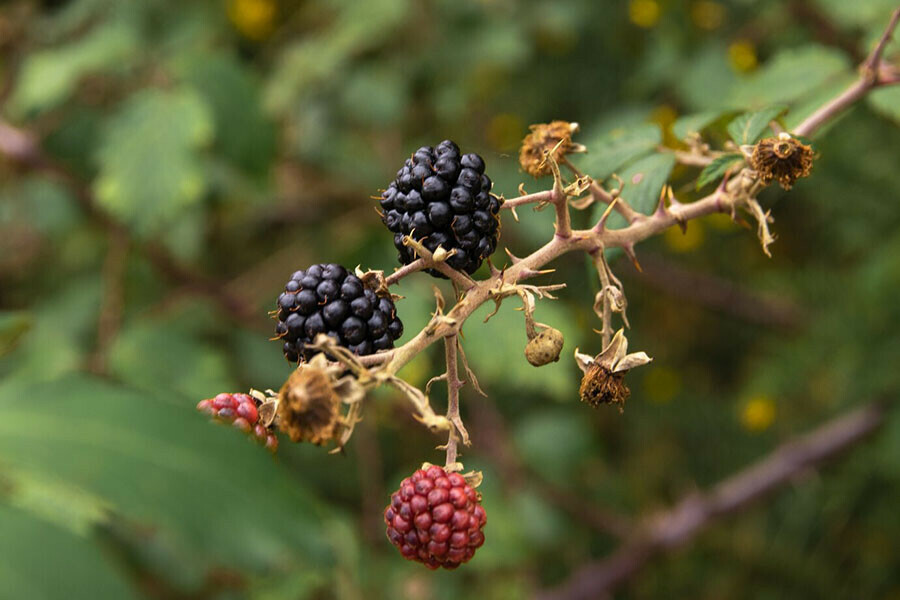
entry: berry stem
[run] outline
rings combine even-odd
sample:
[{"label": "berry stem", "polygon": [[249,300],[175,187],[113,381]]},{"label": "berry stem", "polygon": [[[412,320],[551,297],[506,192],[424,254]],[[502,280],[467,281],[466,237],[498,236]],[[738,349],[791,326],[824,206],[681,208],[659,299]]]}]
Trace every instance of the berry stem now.
[{"label": "berry stem", "polygon": [[423,258],[418,258],[418,259],[397,269],[390,275],[385,278],[385,284],[389,286],[399,283],[400,280],[409,275],[427,268],[427,261]]},{"label": "berry stem", "polygon": [[458,377],[457,345],[458,337],[454,334],[444,338],[448,394],[448,405],[446,417],[453,425],[449,433],[446,448],[446,458],[445,465],[449,467],[457,462],[458,452],[458,443],[461,439],[465,445],[469,443],[468,433],[462,422],[459,410],[459,390],[464,384]]},{"label": "berry stem", "polygon": [[516,198],[506,199],[505,198],[500,208],[512,210],[517,207],[529,204],[543,204],[550,202],[553,194],[553,190],[546,190],[544,191],[523,195]]}]

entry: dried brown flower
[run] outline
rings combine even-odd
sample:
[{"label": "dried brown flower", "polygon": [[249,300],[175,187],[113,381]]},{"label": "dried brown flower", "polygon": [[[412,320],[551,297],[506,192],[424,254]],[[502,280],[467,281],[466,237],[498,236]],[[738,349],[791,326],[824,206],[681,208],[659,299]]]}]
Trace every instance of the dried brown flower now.
[{"label": "dried brown flower", "polygon": [[551,169],[545,158],[545,153],[549,152],[555,161],[559,161],[564,155],[574,152],[584,152],[585,148],[581,145],[572,143],[571,136],[579,130],[579,124],[559,120],[546,124],[535,124],[530,126],[531,131],[522,141],[519,160],[522,169],[537,178],[551,173]]},{"label": "dried brown flower", "polygon": [[342,422],[339,410],[341,400],[332,385],[332,380],[324,370],[310,365],[301,365],[285,382],[278,394],[278,425],[280,430],[289,436],[293,442],[307,441],[317,445],[321,445],[337,437],[341,430]]},{"label": "dried brown flower", "polygon": [[631,392],[624,382],[624,378],[629,369],[648,364],[652,360],[645,352],[627,353],[628,342],[622,329],[616,332],[607,346],[595,357],[583,354],[576,349],[575,354],[576,362],[584,373],[580,389],[581,400],[595,407],[605,404],[616,404],[622,413],[625,401]]},{"label": "dried brown flower", "polygon": [[594,363],[589,367],[582,380],[580,388],[580,394],[581,400],[597,408],[602,404],[616,404],[621,412],[626,400],[631,393],[624,381],[625,372],[612,372],[598,363]]},{"label": "dried brown flower", "polygon": [[767,184],[776,179],[783,189],[789,190],[797,179],[808,176],[811,172],[814,154],[811,147],[785,133],[781,133],[778,137],[766,138],[762,140],[754,147],[750,160],[750,164],[758,173],[761,180]]}]

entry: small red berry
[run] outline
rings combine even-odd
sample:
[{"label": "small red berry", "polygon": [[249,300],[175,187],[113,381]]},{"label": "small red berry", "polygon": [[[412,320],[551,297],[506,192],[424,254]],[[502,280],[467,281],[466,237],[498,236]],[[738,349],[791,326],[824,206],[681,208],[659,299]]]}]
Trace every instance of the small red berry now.
[{"label": "small red berry", "polygon": [[273,453],[277,448],[278,443],[277,438],[269,429],[259,422],[259,411],[256,400],[251,395],[240,393],[236,394],[220,393],[213,398],[200,401],[197,405],[198,410],[211,415],[220,422],[230,423],[236,428],[250,435],[261,444],[265,445]]},{"label": "small red berry", "polygon": [[402,481],[400,488],[391,496],[391,504],[385,509],[384,517],[387,528],[387,537],[406,559],[421,562],[431,569],[443,568],[454,569],[472,558],[475,552],[484,542],[483,528],[486,523],[486,513],[480,503],[480,497],[458,472],[449,474],[440,466],[431,466],[426,470],[420,469]]}]

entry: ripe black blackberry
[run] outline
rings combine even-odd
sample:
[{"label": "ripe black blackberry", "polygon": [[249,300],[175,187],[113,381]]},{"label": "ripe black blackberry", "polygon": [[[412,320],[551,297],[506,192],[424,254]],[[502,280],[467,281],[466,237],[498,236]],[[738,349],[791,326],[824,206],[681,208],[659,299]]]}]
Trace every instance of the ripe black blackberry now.
[{"label": "ripe black blackberry", "polygon": [[283,340],[283,352],[288,362],[310,359],[316,352],[306,347],[320,333],[327,334],[358,355],[365,355],[391,348],[403,332],[403,324],[397,316],[393,300],[388,296],[379,296],[371,289],[367,288],[359,278],[338,264],[319,264],[295,272],[285,286],[285,292],[278,297],[276,339]]},{"label": "ripe black blackberry", "polygon": [[[490,195],[492,181],[484,174],[485,162],[478,154],[462,154],[454,142],[447,139],[434,148],[427,146],[419,148],[397,173],[397,177],[382,194],[380,201],[383,222],[394,235],[394,244],[399,252],[399,262],[409,264],[416,259],[414,251],[402,244],[403,236],[410,234],[432,252],[439,246],[457,252],[446,261],[451,267],[472,274],[496,249],[499,236],[499,220],[500,200]],[[444,277],[439,272],[428,270],[433,276]]]}]

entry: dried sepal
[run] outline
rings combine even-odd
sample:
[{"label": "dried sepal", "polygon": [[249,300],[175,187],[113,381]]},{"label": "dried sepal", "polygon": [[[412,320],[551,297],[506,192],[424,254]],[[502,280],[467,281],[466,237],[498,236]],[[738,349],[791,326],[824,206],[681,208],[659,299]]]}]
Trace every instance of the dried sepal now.
[{"label": "dried sepal", "polygon": [[814,152],[809,145],[804,144],[784,131],[776,137],[766,138],[756,144],[750,157],[750,164],[756,170],[761,181],[768,184],[776,180],[783,189],[789,190],[797,179],[806,177],[810,174],[813,164]]},{"label": "dried sepal", "polygon": [[631,393],[624,381],[625,374],[631,369],[647,364],[653,360],[645,352],[627,353],[628,342],[623,329],[619,329],[601,353],[592,358],[575,350],[575,361],[584,373],[580,389],[581,400],[595,407],[605,404],[614,404],[622,411],[626,400]]},{"label": "dried sepal", "polygon": [[479,382],[473,370],[471,369],[462,345],[457,337],[457,343],[458,355],[461,360],[463,367],[469,381],[477,393],[484,397],[487,397],[487,395],[480,386]]},{"label": "dried sepal", "polygon": [[403,299],[403,297],[396,294],[392,294],[389,290],[383,270],[373,270],[363,271],[359,265],[355,270],[355,274],[362,282],[365,287],[371,289],[380,297],[387,297],[393,300]]},{"label": "dried sepal", "polygon": [[603,351],[595,358],[595,362],[608,369],[612,372],[617,372],[626,371],[632,368],[647,364],[653,360],[644,351],[627,354],[628,342],[623,329],[619,329],[614,335],[611,341]]},{"label": "dried sepal", "polygon": [[341,423],[340,406],[340,398],[333,388],[332,379],[325,371],[306,363],[295,370],[284,384],[279,392],[277,409],[279,429],[290,437],[293,442],[307,441],[319,446],[335,439],[340,432]]},{"label": "dried sepal", "polygon": [[414,417],[426,426],[431,431],[436,432],[447,431],[451,429],[451,423],[445,416],[436,414],[430,404],[427,396],[420,390],[411,384],[400,378],[395,376],[390,376],[386,378],[386,382],[393,386],[403,393],[412,404],[416,411]]},{"label": "dried sepal", "polygon": [[769,229],[769,224],[774,221],[771,215],[770,211],[763,210],[757,199],[753,197],[748,196],[743,199],[743,203],[748,212],[754,217],[757,222],[757,233],[760,244],[765,254],[771,258],[771,253],[768,248],[776,239]]},{"label": "dried sepal", "polygon": [[572,135],[578,132],[579,124],[559,120],[544,124],[535,124],[530,126],[530,133],[523,139],[520,151],[519,160],[521,168],[536,178],[552,173],[551,166],[546,158],[550,158],[558,163],[566,154],[586,151],[584,146],[571,142]]}]

